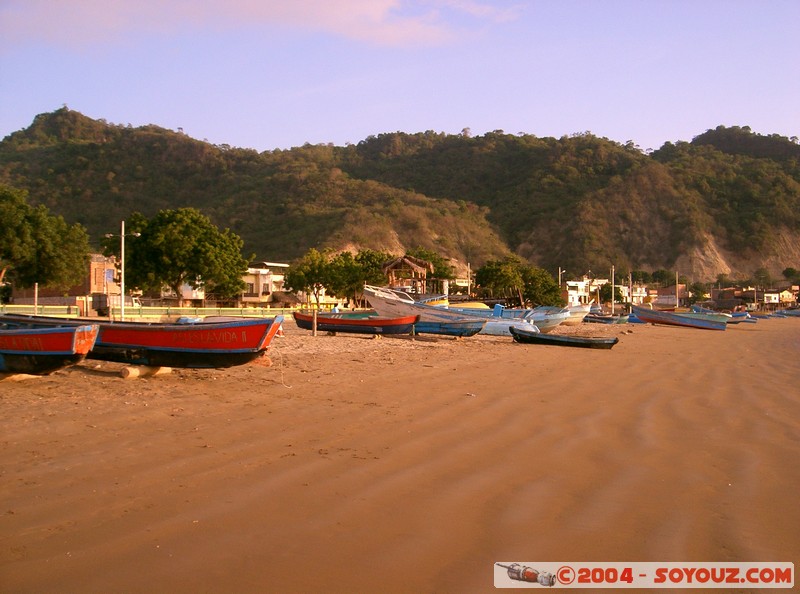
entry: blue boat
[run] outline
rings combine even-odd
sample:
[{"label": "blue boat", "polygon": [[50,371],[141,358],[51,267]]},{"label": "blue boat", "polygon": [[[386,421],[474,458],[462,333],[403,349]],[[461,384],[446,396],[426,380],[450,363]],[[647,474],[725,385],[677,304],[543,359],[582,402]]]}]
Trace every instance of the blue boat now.
[{"label": "blue boat", "polygon": [[484,319],[474,319],[472,320],[428,321],[419,321],[414,324],[414,333],[421,334],[434,334],[461,337],[467,337],[476,335],[482,330],[487,321]]}]

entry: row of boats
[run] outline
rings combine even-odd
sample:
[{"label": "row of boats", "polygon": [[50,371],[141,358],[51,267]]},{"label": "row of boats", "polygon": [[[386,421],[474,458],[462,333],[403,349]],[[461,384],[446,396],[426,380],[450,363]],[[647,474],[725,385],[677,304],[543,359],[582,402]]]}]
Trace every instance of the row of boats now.
[{"label": "row of boats", "polygon": [[372,308],[371,312],[355,312],[316,314],[294,313],[294,318],[299,328],[332,332],[346,332],[382,334],[435,334],[462,337],[484,334],[511,337],[518,342],[608,349],[618,342],[618,338],[567,336],[549,333],[558,326],[579,324],[589,312],[590,305],[567,308],[560,307],[506,308],[499,305],[491,308],[477,304],[452,305],[445,302],[438,296],[422,299],[416,299],[407,293],[396,289],[366,285],[363,291]]},{"label": "row of boats", "polygon": [[[223,368],[244,364],[264,355],[283,323],[283,316],[268,318],[184,318],[168,323],[121,322],[84,318],[60,318],[34,315],[0,314],[0,373],[43,375],[80,362],[87,358],[139,366],[190,368]],[[353,332],[371,334],[440,334],[463,337],[479,333],[513,335],[519,340],[543,334],[570,318],[570,310],[561,308],[536,308],[531,310],[447,308],[416,301],[405,293],[367,286],[365,293],[374,307],[373,311],[321,314],[314,315],[294,312],[297,327],[333,332]]]},{"label": "row of boats", "polygon": [[[214,317],[181,319],[168,323],[118,322],[13,314],[0,315],[0,373],[48,374],[88,358],[141,366],[191,368],[225,368],[250,362],[264,355],[282,326],[283,316],[264,318]],[[686,312],[663,311],[634,305],[630,314],[611,316],[590,312],[590,306],[521,308],[457,306],[416,299],[403,291],[366,285],[363,292],[373,308],[370,312],[292,313],[298,328],[328,332],[375,334],[436,334],[460,337],[472,336],[479,333],[512,337],[516,342],[592,348],[609,349],[618,342],[618,338],[576,336],[550,332],[558,326],[591,321],[608,323],[635,322],[659,324],[724,331],[729,324],[758,321],[758,317],[745,312],[729,314],[696,307]],[[785,317],[800,315],[800,308],[771,315]]]}]

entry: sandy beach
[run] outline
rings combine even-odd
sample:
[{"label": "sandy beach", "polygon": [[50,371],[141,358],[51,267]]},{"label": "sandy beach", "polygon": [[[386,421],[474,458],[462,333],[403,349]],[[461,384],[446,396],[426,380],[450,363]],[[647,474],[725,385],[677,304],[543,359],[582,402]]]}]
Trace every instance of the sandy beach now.
[{"label": "sandy beach", "polygon": [[501,337],[423,340],[322,335],[315,337],[289,323],[270,351],[271,367],[264,362],[223,370],[177,370],[159,377],[121,379],[118,365],[89,361],[47,377],[0,382],[0,592],[55,592],[349,592],[493,592],[494,561],[799,561],[800,557],[800,319],[768,319],[719,332],[646,325],[582,325],[573,331],[621,338],[609,351],[518,344]]}]

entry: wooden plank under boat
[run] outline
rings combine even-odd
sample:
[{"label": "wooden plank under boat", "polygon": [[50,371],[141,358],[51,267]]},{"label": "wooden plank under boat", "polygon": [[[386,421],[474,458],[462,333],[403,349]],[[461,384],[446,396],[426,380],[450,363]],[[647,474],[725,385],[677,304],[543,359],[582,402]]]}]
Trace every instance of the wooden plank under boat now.
[{"label": "wooden plank under boat", "polygon": [[693,317],[672,312],[656,310],[633,305],[632,312],[637,318],[643,322],[648,323],[686,327],[699,329],[726,330],[727,323],[714,319],[699,317]]},{"label": "wooden plank under boat", "polygon": [[21,328],[13,327],[0,329],[0,373],[14,374],[47,375],[61,369],[79,363],[85,359],[95,343],[100,328],[96,325],[74,325],[65,327]]},{"label": "wooden plank under boat", "polygon": [[[193,368],[224,368],[247,363],[263,356],[283,321],[283,315],[272,318],[227,318],[219,320],[188,320],[182,323],[156,323],[95,321],[99,328],[95,344],[86,357],[93,359],[156,367]],[[16,314],[0,315],[0,323],[32,328],[53,327],[66,327],[84,324],[83,320],[57,318]]]},{"label": "wooden plank under boat", "polygon": [[620,340],[616,337],[590,337],[576,336],[536,332],[510,327],[509,329],[513,338],[517,342],[527,344],[536,344],[584,348],[601,349],[610,349]]},{"label": "wooden plank under boat", "polygon": [[[351,317],[346,313],[317,313],[317,331],[369,334],[408,334],[412,332],[414,325],[419,319],[418,315],[395,317],[368,316]],[[293,312],[293,317],[299,329],[313,330],[313,314],[298,312]]]}]

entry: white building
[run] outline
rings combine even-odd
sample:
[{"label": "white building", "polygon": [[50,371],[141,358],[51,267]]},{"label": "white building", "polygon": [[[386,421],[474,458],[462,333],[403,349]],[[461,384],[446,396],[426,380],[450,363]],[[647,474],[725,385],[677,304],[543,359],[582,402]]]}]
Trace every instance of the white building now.
[{"label": "white building", "polygon": [[254,262],[249,266],[246,274],[243,278],[246,287],[241,296],[242,305],[246,307],[265,307],[273,305],[282,308],[285,295],[284,290],[285,274],[290,265],[282,263],[264,262]]},{"label": "white building", "polygon": [[581,280],[577,281],[566,281],[567,293],[567,306],[582,304],[588,304],[592,302],[600,303],[599,292],[602,286],[609,283],[608,279],[589,278],[585,274]]}]

